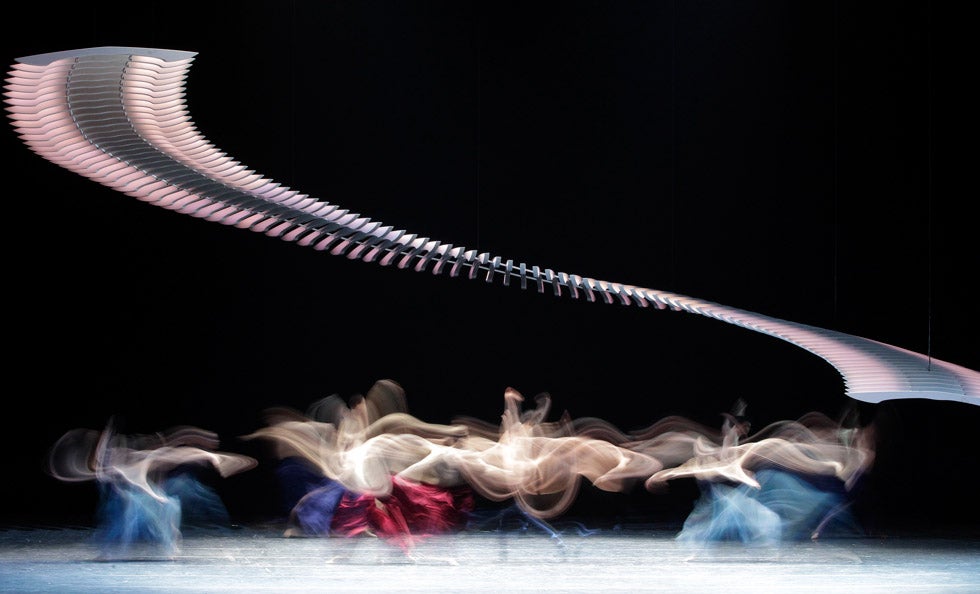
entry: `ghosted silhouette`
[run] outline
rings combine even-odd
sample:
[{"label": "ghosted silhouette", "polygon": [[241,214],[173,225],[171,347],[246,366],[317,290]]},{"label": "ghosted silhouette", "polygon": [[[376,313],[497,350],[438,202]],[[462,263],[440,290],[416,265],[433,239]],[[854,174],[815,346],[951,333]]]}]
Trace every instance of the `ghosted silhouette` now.
[{"label": "ghosted silhouette", "polygon": [[103,545],[103,555],[108,558],[123,558],[132,553],[132,545],[141,543],[170,556],[179,550],[182,526],[227,525],[228,515],[218,494],[198,478],[193,470],[201,466],[211,467],[224,477],[250,469],[258,463],[253,458],[238,454],[215,451],[219,442],[216,434],[194,427],[184,426],[154,435],[125,435],[116,433],[111,421],[104,430],[76,429],[66,432],[52,447],[49,457],[49,473],[62,481],[96,481],[98,485],[97,537]]}]

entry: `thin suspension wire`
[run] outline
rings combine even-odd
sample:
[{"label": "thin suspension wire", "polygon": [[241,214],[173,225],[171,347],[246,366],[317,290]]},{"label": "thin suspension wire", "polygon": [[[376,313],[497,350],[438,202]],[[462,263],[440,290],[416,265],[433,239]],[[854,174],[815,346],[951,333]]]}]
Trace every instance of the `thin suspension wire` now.
[{"label": "thin suspension wire", "polygon": [[[289,50],[290,52],[289,71],[290,99],[290,138],[289,138],[291,186],[295,187],[299,185],[296,175],[296,171],[297,151],[296,152],[297,140],[296,131],[297,127],[296,88],[296,68],[297,54],[295,36],[290,36]],[[290,17],[292,30],[296,31],[297,19],[297,11],[296,0],[293,0],[290,4]]]},{"label": "thin suspension wire", "polygon": [[676,229],[677,211],[676,189],[677,167],[676,98],[676,0],[671,1],[671,32],[670,37],[671,45],[670,68],[670,124],[671,148],[670,167],[671,171],[670,188],[670,284],[672,289],[677,289],[676,257],[677,251],[676,243],[677,237]]},{"label": "thin suspension wire", "polygon": [[927,344],[926,353],[929,369],[931,369],[932,358],[931,351],[932,344],[933,254],[933,126],[933,112],[932,105],[933,101],[932,46],[932,14],[931,3],[926,3],[926,79],[927,143],[927,216],[926,220],[927,230]]},{"label": "thin suspension wire", "polygon": [[475,247],[478,253],[480,252],[481,204],[480,190],[481,182],[480,178],[481,174],[481,61],[480,48],[482,43],[479,12],[477,8],[475,19],[475,61],[476,117],[475,178],[476,224]]},{"label": "thin suspension wire", "polygon": [[839,274],[839,126],[839,21],[839,1],[835,0],[833,4],[833,109],[833,248],[833,315],[832,321],[835,326],[838,320]]}]

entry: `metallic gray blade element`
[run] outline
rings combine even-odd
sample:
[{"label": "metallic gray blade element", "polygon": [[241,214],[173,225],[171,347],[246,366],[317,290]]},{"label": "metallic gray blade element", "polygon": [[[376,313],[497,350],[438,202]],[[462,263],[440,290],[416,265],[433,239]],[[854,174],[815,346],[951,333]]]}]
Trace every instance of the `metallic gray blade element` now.
[{"label": "metallic gray blade element", "polygon": [[441,274],[477,278],[482,271],[486,282],[518,280],[522,288],[533,286],[543,293],[549,284],[555,296],[688,312],[716,319],[792,343],[826,360],[842,375],[848,397],[872,403],[903,397],[948,400],[980,405],[980,372],[870,339],[780,319],[679,294],[587,278],[520,263],[399,230],[283,186],[254,172],[215,147],[197,130],[188,113],[184,95],[186,77],[196,53],[152,48],[98,47],[21,57],[10,67],[4,92],[7,113],[19,137],[31,150],[51,162],[135,198],[196,217],[262,233],[353,259]]}]

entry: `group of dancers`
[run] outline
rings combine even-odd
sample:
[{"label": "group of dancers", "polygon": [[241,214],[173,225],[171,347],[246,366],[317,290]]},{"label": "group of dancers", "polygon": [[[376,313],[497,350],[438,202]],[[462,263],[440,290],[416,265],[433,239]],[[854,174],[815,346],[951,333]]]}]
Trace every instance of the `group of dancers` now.
[{"label": "group of dancers", "polygon": [[[509,387],[504,393],[504,409],[498,424],[461,416],[449,424],[429,424],[409,414],[404,389],[394,381],[380,380],[364,395],[346,401],[335,394],[314,403],[305,411],[277,407],[266,411],[265,426],[241,438],[266,442],[277,462],[276,475],[289,506],[285,536],[378,536],[406,548],[424,537],[465,529],[480,500],[511,501],[524,516],[542,525],[568,511],[584,481],[603,491],[622,492],[641,483],[653,493],[674,479],[695,479],[702,493],[678,538],[774,543],[788,538],[815,537],[832,521],[846,517],[847,493],[873,464],[873,428],[851,426],[820,413],[810,413],[796,420],[775,422],[753,433],[740,400],[715,428],[678,416],[667,417],[642,430],[627,433],[598,418],[573,418],[566,413],[549,422],[551,397],[541,394],[530,409],[519,392]],[[218,492],[198,478],[197,468],[211,467],[222,477],[250,470],[259,464],[252,456],[218,450],[218,435],[196,427],[180,427],[152,435],[124,435],[110,425],[102,430],[76,429],[67,432],[51,449],[48,471],[59,480],[96,482],[99,489],[98,528],[103,544],[118,552],[137,542],[151,542],[175,553],[179,546],[182,527],[192,522],[221,524],[229,521]]]}]

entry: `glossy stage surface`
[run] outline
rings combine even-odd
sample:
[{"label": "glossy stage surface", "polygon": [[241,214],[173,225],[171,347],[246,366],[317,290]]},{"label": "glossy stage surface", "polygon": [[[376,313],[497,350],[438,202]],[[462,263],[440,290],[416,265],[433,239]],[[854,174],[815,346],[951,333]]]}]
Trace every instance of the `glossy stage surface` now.
[{"label": "glossy stage surface", "polygon": [[375,537],[335,538],[285,538],[277,527],[262,526],[185,532],[181,548],[173,557],[148,549],[132,548],[128,554],[105,559],[88,528],[7,529],[0,532],[0,590],[7,592],[261,591],[386,592],[512,592],[516,591],[609,592],[665,591],[674,592],[980,592],[980,539],[959,537],[864,537],[785,543],[777,547],[724,543],[698,547],[676,541],[674,531],[657,528],[634,527],[583,531],[570,524],[556,537],[539,530],[468,531],[424,540],[408,552]]}]

